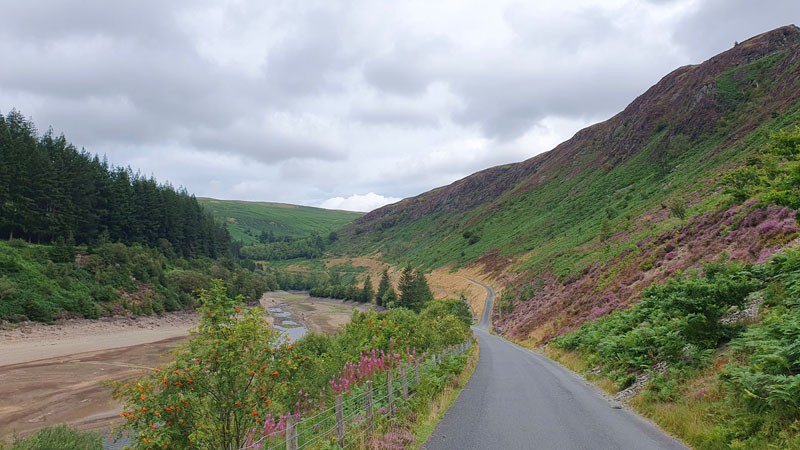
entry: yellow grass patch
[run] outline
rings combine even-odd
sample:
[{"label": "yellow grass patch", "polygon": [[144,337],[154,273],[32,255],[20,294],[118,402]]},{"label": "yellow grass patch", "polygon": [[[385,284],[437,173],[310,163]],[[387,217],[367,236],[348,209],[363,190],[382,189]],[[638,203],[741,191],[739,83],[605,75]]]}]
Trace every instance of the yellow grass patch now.
[{"label": "yellow grass patch", "polygon": [[[467,277],[472,278],[490,284],[483,273],[476,269],[461,269],[454,271],[449,268],[439,268],[427,275],[430,288],[435,299],[458,298],[462,293],[466,297],[474,314],[480,317],[483,312],[486,298],[486,292],[484,288],[469,281]],[[384,269],[388,269],[390,279],[396,289],[403,268],[390,265],[379,260],[380,254],[367,257],[335,258],[326,261],[326,268],[344,265],[356,268],[366,268],[367,272],[359,277],[362,281],[368,273],[371,277],[375,289]]]}]

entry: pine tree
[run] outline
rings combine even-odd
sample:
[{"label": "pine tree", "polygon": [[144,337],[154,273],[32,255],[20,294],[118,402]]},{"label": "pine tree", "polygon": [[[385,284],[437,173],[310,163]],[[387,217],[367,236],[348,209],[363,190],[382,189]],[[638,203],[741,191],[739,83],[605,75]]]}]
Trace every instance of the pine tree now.
[{"label": "pine tree", "polygon": [[362,302],[369,303],[373,301],[374,295],[372,282],[371,278],[368,274],[364,282],[360,297]]},{"label": "pine tree", "polygon": [[394,289],[391,286],[388,290],[387,289],[381,298],[380,296],[380,301],[379,305],[389,308],[397,306],[398,297]]},{"label": "pine tree", "polygon": [[230,236],[224,226],[216,222],[185,189],[176,190],[170,185],[159,185],[152,177],[146,178],[128,168],[116,168],[83,150],[79,151],[62,135],[56,136],[50,129],[39,138],[35,126],[18,111],[13,110],[5,116],[0,116],[0,236],[44,243],[71,236],[79,244],[95,244],[105,231],[110,241],[159,247],[165,239],[178,255],[186,257],[200,256],[223,257],[230,254]]},{"label": "pine tree", "polygon": [[413,305],[412,309],[418,312],[422,310],[427,303],[433,299],[433,295],[424,273],[419,269],[415,271],[414,282],[415,303]]},{"label": "pine tree", "polygon": [[419,270],[415,270],[408,266],[403,271],[398,286],[400,292],[399,305],[417,312],[421,311],[425,304],[429,301],[433,299],[433,296],[424,274]]},{"label": "pine tree", "polygon": [[399,296],[398,306],[414,309],[413,307],[416,302],[415,283],[415,273],[411,266],[406,266],[403,270],[398,284]]},{"label": "pine tree", "polygon": [[376,302],[379,306],[387,306],[385,301],[386,299],[387,293],[391,291],[393,293],[392,297],[396,300],[396,295],[391,285],[390,278],[389,279],[388,269],[384,269],[381,277],[377,291],[375,296]]}]

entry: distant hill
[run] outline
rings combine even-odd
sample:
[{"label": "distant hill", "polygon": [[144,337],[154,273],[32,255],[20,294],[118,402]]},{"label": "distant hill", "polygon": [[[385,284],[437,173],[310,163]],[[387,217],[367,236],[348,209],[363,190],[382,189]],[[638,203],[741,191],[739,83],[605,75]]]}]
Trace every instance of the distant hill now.
[{"label": "distant hill", "polygon": [[240,240],[245,244],[255,243],[262,231],[271,232],[277,237],[304,237],[315,231],[323,236],[337,230],[346,224],[362,216],[363,213],[277,203],[228,200],[220,200],[208,198],[198,198],[199,203],[208,211],[219,220],[227,223],[228,229],[233,239]]},{"label": "distant hill", "polygon": [[[645,287],[689,268],[699,268],[703,262],[725,257],[752,263],[778,251],[798,235],[793,213],[730,193],[720,180],[733,169],[761,159],[760,152],[769,147],[772,134],[793,130],[800,124],[800,29],[789,25],[749,39],[703,63],[675,69],[613,118],[582,130],[553,150],[522,162],[487,169],[448,185],[376,210],[346,226],[340,236],[338,251],[359,254],[378,252],[392,262],[430,267],[477,266],[506,288],[495,321],[501,331],[516,338],[540,342],[568,331],[584,321],[636,303]],[[764,223],[779,224],[780,233],[759,233]]]}]

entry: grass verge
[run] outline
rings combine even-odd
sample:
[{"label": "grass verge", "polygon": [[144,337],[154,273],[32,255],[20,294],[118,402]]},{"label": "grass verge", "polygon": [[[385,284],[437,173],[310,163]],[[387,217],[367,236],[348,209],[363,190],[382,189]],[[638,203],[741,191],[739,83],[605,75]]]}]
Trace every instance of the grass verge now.
[{"label": "grass verge", "polygon": [[45,428],[33,435],[22,439],[15,439],[13,443],[8,445],[4,444],[0,440],[0,450],[51,450],[55,449],[68,450],[103,450],[103,442],[99,434],[95,432],[84,432],[73,429],[63,425],[53,427]]},{"label": "grass verge", "polygon": [[463,371],[458,376],[455,382],[449,385],[438,395],[431,401],[427,410],[421,412],[419,420],[412,424],[410,431],[414,438],[414,443],[412,448],[415,450],[420,449],[425,443],[454,402],[458,397],[466,384],[476,369],[479,359],[480,347],[476,344],[472,348],[465,367]]}]

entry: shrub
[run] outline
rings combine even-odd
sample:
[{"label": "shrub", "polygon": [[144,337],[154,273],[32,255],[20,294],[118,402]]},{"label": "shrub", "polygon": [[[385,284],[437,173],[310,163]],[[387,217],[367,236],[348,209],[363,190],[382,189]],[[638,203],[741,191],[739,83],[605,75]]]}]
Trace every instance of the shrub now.
[{"label": "shrub", "polygon": [[[55,449],[66,450],[103,450],[103,441],[99,434],[95,432],[83,432],[62,425],[49,428],[45,428],[30,437],[14,442],[8,450],[51,450]],[[0,448],[4,448],[1,444]]]},{"label": "shrub", "polygon": [[283,382],[291,377],[293,358],[287,348],[274,345],[277,334],[266,324],[261,308],[252,308],[239,317],[242,306],[241,299],[228,298],[226,286],[216,280],[210,289],[201,293],[200,322],[197,336],[176,351],[176,359],[162,370],[157,370],[130,384],[116,385],[115,396],[123,401],[125,408],[122,414],[127,420],[126,427],[135,431],[138,444],[143,448],[241,448],[247,437],[247,433],[263,420]]},{"label": "shrub", "polygon": [[451,315],[467,326],[472,325],[472,313],[464,297],[458,300],[450,299],[440,300],[429,302],[421,312],[422,319],[429,318],[441,318],[447,315]]},{"label": "shrub", "polygon": [[629,372],[647,370],[660,362],[691,366],[701,364],[710,353],[706,350],[715,349],[721,343],[728,340],[740,331],[740,327],[733,324],[723,324],[719,320],[731,307],[742,307],[748,295],[762,286],[761,280],[745,266],[729,263],[712,263],[705,266],[705,275],[678,276],[658,285],[653,285],[645,290],[641,302],[627,310],[615,312],[594,322],[587,323],[574,332],[555,339],[551,343],[557,347],[588,352],[591,364],[601,364],[608,375],[622,384]]}]

